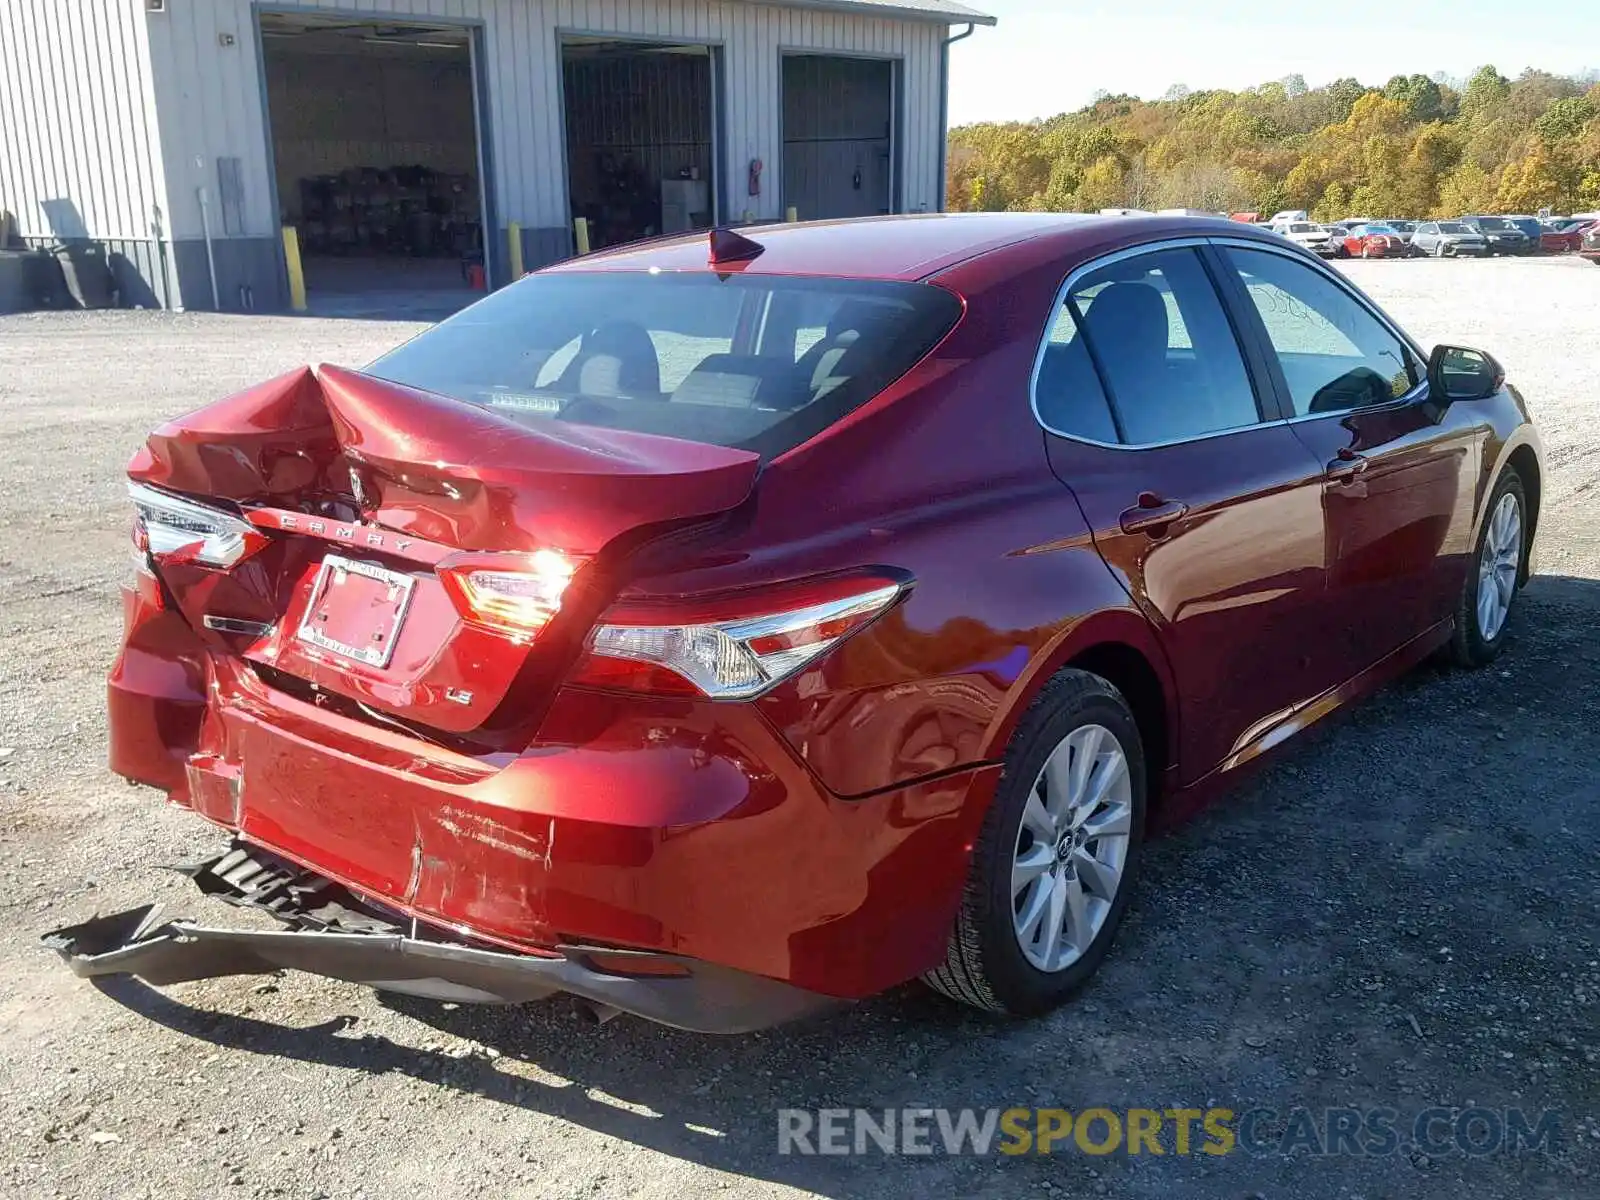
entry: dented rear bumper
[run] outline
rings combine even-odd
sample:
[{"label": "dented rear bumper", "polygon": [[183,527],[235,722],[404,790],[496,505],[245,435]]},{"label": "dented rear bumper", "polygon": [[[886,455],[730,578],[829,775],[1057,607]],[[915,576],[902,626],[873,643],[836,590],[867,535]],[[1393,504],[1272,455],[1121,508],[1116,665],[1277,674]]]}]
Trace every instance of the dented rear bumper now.
[{"label": "dented rear bumper", "polygon": [[[768,1027],[840,1006],[841,1002],[779,981],[673,955],[567,945],[548,956],[524,955],[429,936],[425,928],[389,924],[380,916],[341,904],[360,902],[338,887],[248,848],[238,847],[220,859],[189,870],[203,889],[238,906],[263,910],[291,927],[286,929],[246,929],[209,926],[185,920],[161,921],[159,905],[144,906],[53,931],[41,939],[80,977],[133,975],[156,987],[208,978],[296,970],[393,992],[464,1003],[523,1003],[565,994],[580,1001],[580,1010],[601,1021],[620,1011],[693,1032],[732,1034]],[[599,956],[621,967],[602,969],[594,960]],[[227,878],[248,880],[247,887],[231,887]]]}]

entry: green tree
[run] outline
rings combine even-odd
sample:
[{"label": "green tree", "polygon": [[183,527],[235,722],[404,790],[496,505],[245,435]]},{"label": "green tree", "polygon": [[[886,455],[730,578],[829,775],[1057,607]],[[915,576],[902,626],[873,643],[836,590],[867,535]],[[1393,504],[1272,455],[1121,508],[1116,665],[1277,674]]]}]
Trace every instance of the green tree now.
[{"label": "green tree", "polygon": [[1580,96],[1554,100],[1534,122],[1534,129],[1546,146],[1553,146],[1565,140],[1576,138],[1596,115],[1596,106],[1587,96]]},{"label": "green tree", "polygon": [[1461,114],[1463,118],[1472,121],[1482,120],[1509,97],[1511,84],[1491,65],[1487,65],[1476,71],[1467,84],[1461,99]]},{"label": "green tree", "polygon": [[1384,90],[1384,95],[1405,105],[1407,117],[1412,121],[1423,122],[1438,120],[1443,116],[1443,96],[1439,85],[1427,76],[1418,74],[1407,76],[1397,75],[1390,80]]}]

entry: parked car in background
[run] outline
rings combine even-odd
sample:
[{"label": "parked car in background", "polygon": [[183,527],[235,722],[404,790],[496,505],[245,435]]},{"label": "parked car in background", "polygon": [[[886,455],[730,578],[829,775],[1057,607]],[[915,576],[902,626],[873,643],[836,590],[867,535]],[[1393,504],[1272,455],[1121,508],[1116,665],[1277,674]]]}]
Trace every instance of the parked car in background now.
[{"label": "parked car in background", "polygon": [[1589,225],[1584,233],[1579,252],[1581,256],[1589,261],[1600,265],[1600,220]]},{"label": "parked car in background", "polygon": [[1408,248],[1412,245],[1413,237],[1419,223],[1415,221],[1400,219],[1385,219],[1380,222],[1397,232]]},{"label": "parked car in background", "polygon": [[1509,214],[1505,218],[1528,237],[1528,246],[1527,253],[1531,254],[1540,252],[1544,227],[1539,218],[1527,215]]},{"label": "parked car in background", "polygon": [[1344,241],[1350,230],[1357,222],[1345,220],[1324,224],[1324,228],[1329,234],[1330,238],[1331,256],[1341,258],[1346,256]]},{"label": "parked car in background", "polygon": [[1375,222],[1357,225],[1348,230],[1342,242],[1347,256],[1366,258],[1405,257],[1410,254],[1410,247],[1401,237],[1399,233],[1386,224]]},{"label": "parked car in background", "polygon": [[1427,221],[1419,224],[1411,242],[1412,250],[1418,254],[1440,257],[1469,256],[1480,257],[1489,254],[1488,243],[1483,235],[1456,221]]},{"label": "parked car in background", "polygon": [[1575,252],[1581,248],[1583,228],[1589,223],[1564,218],[1563,219],[1542,221],[1540,248],[1543,253],[1563,254]]},{"label": "parked car in background", "polygon": [[1462,224],[1484,236],[1490,254],[1526,254],[1532,252],[1533,246],[1528,235],[1507,218],[1494,216],[1471,215],[1460,218]]},{"label": "parked car in background", "polygon": [[1307,221],[1292,221],[1276,224],[1270,227],[1272,231],[1320,255],[1328,255],[1332,253],[1331,246],[1332,238],[1329,232],[1320,225]]},{"label": "parked car in background", "polygon": [[789,1020],[916,979],[988,1013],[1043,1014],[1095,973],[1135,897],[1147,819],[1191,809],[1312,725],[1441,650],[1464,668],[1487,666],[1506,648],[1537,528],[1542,448],[1521,396],[1488,353],[1443,344],[1428,352],[1340,274],[1266,231],[1220,220],[997,213],[816,223],[674,236],[585,256],[527,275],[359,370],[302,367],[156,428],[128,466],[131,521],[123,642],[107,686],[111,770],[158,789],[234,842],[189,873],[201,890],[289,928],[155,920],[150,906],[103,915],[46,937],[79,976],[135,974],[154,984],[291,968],[448,1001],[523,1001],[570,993],[595,1020],[624,1011],[691,1030],[737,1032]]},{"label": "parked car in background", "polygon": [[1300,222],[1310,222],[1309,213],[1305,210],[1284,210],[1273,215],[1266,223],[1270,226],[1275,227],[1279,225]]}]

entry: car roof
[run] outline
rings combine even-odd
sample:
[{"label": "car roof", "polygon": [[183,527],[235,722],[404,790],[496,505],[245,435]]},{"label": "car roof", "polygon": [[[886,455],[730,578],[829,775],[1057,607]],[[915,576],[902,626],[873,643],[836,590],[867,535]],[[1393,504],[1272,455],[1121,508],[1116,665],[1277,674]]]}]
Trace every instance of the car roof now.
[{"label": "car roof", "polygon": [[[1125,238],[1130,244],[1167,233],[1174,235],[1235,234],[1250,227],[1224,219],[1187,216],[1143,217],[1024,212],[1001,213],[916,214],[739,227],[738,234],[759,244],[763,251],[753,259],[727,264],[723,269],[751,274],[850,277],[895,280],[923,280],[956,264],[1029,239],[1047,239],[1050,255],[1071,253],[1075,248],[1089,249]],[[609,249],[544,268],[556,272],[625,271],[709,271],[708,231],[695,231]]]}]

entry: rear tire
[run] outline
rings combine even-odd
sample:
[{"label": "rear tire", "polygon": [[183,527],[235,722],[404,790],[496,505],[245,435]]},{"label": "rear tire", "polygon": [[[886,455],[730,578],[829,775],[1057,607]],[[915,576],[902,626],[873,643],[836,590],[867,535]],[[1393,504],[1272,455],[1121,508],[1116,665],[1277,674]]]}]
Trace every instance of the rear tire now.
[{"label": "rear tire", "polygon": [[1525,489],[1515,469],[1507,466],[1491,494],[1455,613],[1455,630],[1448,649],[1454,664],[1467,669],[1483,667],[1494,661],[1504,648],[1512,609],[1526,570],[1529,521]]},{"label": "rear tire", "polygon": [[948,946],[946,963],[923,976],[928,985],[954,1000],[991,1013],[1034,1016],[1059,1006],[1093,974],[1109,949],[1131,893],[1140,859],[1146,804],[1146,766],[1137,725],[1122,695],[1105,679],[1070,668],[1051,681],[1029,709],[1007,749],[1002,775],[973,853],[967,884]]}]

